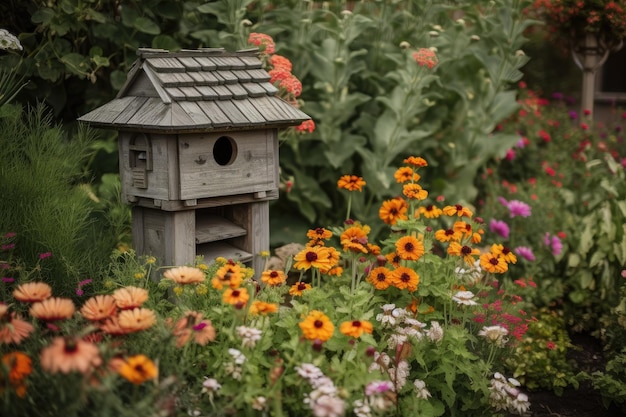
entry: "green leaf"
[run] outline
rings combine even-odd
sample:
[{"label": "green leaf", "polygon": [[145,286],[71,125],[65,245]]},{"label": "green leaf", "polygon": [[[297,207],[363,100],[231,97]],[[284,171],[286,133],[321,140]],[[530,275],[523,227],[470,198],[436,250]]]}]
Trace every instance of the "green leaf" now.
[{"label": "green leaf", "polygon": [[133,23],[133,27],[139,31],[145,33],[153,35],[157,35],[161,33],[161,31],[158,25],[150,19],[145,17],[138,17]]},{"label": "green leaf", "polygon": [[97,67],[108,67],[110,64],[110,62],[108,58],[107,57],[99,56],[96,56],[92,57],[92,60]]},{"label": "green leaf", "polygon": [[32,16],[31,19],[33,23],[45,25],[49,25],[51,20],[55,17],[55,13],[53,9],[45,7],[38,9]]},{"label": "green leaf", "polygon": [[125,72],[119,70],[115,70],[111,73],[110,80],[111,80],[111,84],[114,89],[119,91],[124,85],[126,82],[127,76]]},{"label": "green leaf", "polygon": [[181,48],[177,41],[169,35],[165,35],[161,34],[154,37],[152,41],[152,48],[161,49],[172,51],[176,51],[181,49]]},{"label": "green leaf", "polygon": [[75,75],[84,76],[89,68],[88,62],[86,57],[80,54],[76,53],[71,53],[65,55],[61,57],[61,62],[65,64],[67,71]]}]

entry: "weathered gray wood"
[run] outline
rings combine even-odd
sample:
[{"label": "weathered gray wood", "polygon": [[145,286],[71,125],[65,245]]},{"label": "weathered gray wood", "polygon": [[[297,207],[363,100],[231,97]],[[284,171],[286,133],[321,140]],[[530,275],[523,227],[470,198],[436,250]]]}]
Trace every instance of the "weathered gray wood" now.
[{"label": "weathered gray wood", "polygon": [[213,90],[218,94],[218,100],[222,101],[223,100],[228,100],[232,98],[233,94],[230,89],[228,89],[226,85],[220,84],[222,85],[218,85],[212,86]]},{"label": "weathered gray wood", "polygon": [[173,266],[193,264],[196,254],[196,249],[195,242],[193,238],[195,231],[195,210],[185,210],[187,211],[169,212],[160,212],[166,217],[165,226],[165,257],[165,262]]},{"label": "weathered gray wood", "polygon": [[198,103],[198,104],[207,117],[211,119],[213,126],[218,127],[228,126],[231,122],[230,120],[224,113],[216,102],[212,101],[202,101]]},{"label": "weathered gray wood", "polygon": [[197,101],[203,98],[202,94],[196,88],[192,86],[193,87],[179,87],[180,91],[184,94],[186,100],[193,101]]},{"label": "weathered gray wood", "polygon": [[237,108],[241,111],[252,124],[263,124],[269,120],[259,111],[255,107],[248,99],[237,100],[236,104]]},{"label": "weathered gray wood", "polygon": [[121,126],[127,124],[129,119],[133,117],[142,107],[148,99],[147,97],[134,97],[132,101],[128,102],[125,109],[123,109],[113,122],[115,124]]},{"label": "weathered gray wood", "polygon": [[250,97],[259,97],[267,94],[267,92],[264,87],[256,83],[252,83],[248,82],[242,84],[242,87],[245,88],[248,93],[249,98]]},{"label": "weathered gray wood", "polygon": [[197,246],[197,255],[204,257],[204,263],[209,264],[214,263],[215,259],[219,257],[223,257],[227,259],[231,259],[235,261],[240,261],[244,263],[248,263],[252,260],[253,256],[252,254],[229,244],[225,242],[212,242]]},{"label": "weathered gray wood", "polygon": [[170,87],[193,86],[195,82],[193,77],[187,73],[183,73],[175,72],[171,73],[163,72],[157,72],[156,75],[160,82],[163,87]]},{"label": "weathered gray wood", "polygon": [[207,71],[211,71],[216,70],[217,66],[212,60],[207,57],[202,56],[200,57],[194,57],[194,58],[201,66],[202,70]]},{"label": "weathered gray wood", "polygon": [[128,120],[127,124],[132,125],[137,125],[158,126],[162,124],[164,120],[169,116],[170,110],[170,106],[164,103],[160,100],[156,98],[148,98],[142,107],[142,111],[137,112]]},{"label": "weathered gray wood", "polygon": [[189,126],[194,124],[193,120],[183,109],[178,102],[174,102],[176,103],[171,104],[171,109],[170,113],[171,117],[171,120],[163,121],[169,126]]},{"label": "weathered gray wood", "polygon": [[246,235],[248,230],[224,218],[208,214],[202,215],[202,211],[197,211],[195,240],[196,244],[218,241],[240,236]]},{"label": "weathered gray wood", "polygon": [[147,63],[158,72],[185,72],[185,66],[180,63],[175,57],[167,57],[164,53],[161,57],[151,57],[146,59]]},{"label": "weathered gray wood", "polygon": [[264,261],[260,254],[261,251],[265,251],[270,249],[269,233],[269,202],[259,202],[250,204],[243,206],[233,206],[232,218],[235,223],[242,225],[249,232],[244,236],[232,239],[233,244],[252,254],[252,267],[255,271],[256,277],[260,276],[264,266]]},{"label": "weathered gray wood", "polygon": [[211,121],[202,110],[196,102],[191,102],[181,101],[177,103],[182,109],[192,120],[194,124],[206,125],[211,123]]},{"label": "weathered gray wood", "polygon": [[[195,200],[197,201],[195,209],[211,208],[239,204],[243,204],[260,201],[269,201],[277,199],[279,195],[278,188],[270,191],[266,191],[266,196],[262,199],[256,198],[256,193],[249,193],[236,195],[204,198]],[[159,208],[165,211],[174,211],[183,210],[188,208],[182,200],[173,200],[169,201],[161,201]],[[154,203],[154,200],[146,198],[137,198],[135,202],[137,206],[152,208],[157,207]]]},{"label": "weathered gray wood", "polygon": [[262,68],[262,64],[258,57],[254,56],[255,57],[249,56],[240,56],[239,59],[246,64],[246,67],[252,69]]},{"label": "weathered gray wood", "polygon": [[225,84],[233,84],[238,82],[238,78],[237,77],[233,72],[226,70],[219,70],[218,74],[223,80]]},{"label": "weathered gray wood", "polygon": [[271,78],[269,74],[264,70],[260,68],[258,69],[248,69],[247,71],[252,80],[256,81],[257,82],[262,82],[269,81]]},{"label": "weathered gray wood", "polygon": [[127,107],[136,97],[124,97],[122,98],[116,99],[82,116],[83,119],[88,120],[98,120],[106,124],[114,124],[115,119],[119,117],[120,113],[124,112]]},{"label": "weathered gray wood", "polygon": [[248,95],[247,91],[239,84],[227,84],[226,86],[231,92],[235,100],[239,100],[247,97]]},{"label": "weathered gray wood", "polygon": [[198,71],[202,69],[202,65],[192,57],[179,57],[178,60],[186,69],[188,71]]},{"label": "weathered gray wood", "polygon": [[196,88],[202,95],[203,99],[208,100],[215,100],[219,98],[219,95],[212,87],[208,86],[197,86]]},{"label": "weathered gray wood", "polygon": [[248,126],[251,124],[249,120],[237,107],[233,102],[229,101],[224,101],[219,103],[219,107],[230,120],[234,126]]},{"label": "weathered gray wood", "polygon": [[127,96],[150,97],[159,97],[158,93],[155,87],[145,73],[146,72],[141,71],[141,73],[137,75],[136,79],[134,81],[127,90]]}]

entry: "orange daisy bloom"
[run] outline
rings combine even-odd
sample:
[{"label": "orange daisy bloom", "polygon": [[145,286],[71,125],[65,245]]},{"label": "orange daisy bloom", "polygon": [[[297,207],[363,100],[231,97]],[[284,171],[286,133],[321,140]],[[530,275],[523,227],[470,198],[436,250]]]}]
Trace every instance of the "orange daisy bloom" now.
[{"label": "orange daisy bloom", "polygon": [[52,291],[51,287],[47,284],[42,282],[32,282],[19,285],[13,292],[13,297],[17,300],[23,302],[28,302],[30,303],[42,301],[50,297],[51,297]]},{"label": "orange daisy bloom", "polygon": [[95,321],[99,321],[115,315],[117,311],[117,306],[115,298],[110,295],[97,295],[92,297],[86,301],[80,310],[81,315],[88,320]]},{"label": "orange daisy bloom", "polygon": [[119,313],[118,320],[119,325],[121,328],[130,332],[136,332],[148,329],[156,323],[156,316],[153,310],[142,308],[136,308],[132,310],[124,310]]},{"label": "orange daisy bloom", "polygon": [[228,288],[223,294],[223,302],[233,305],[245,305],[249,299],[249,295],[247,289],[243,288]]},{"label": "orange daisy bloom", "polygon": [[462,206],[463,205],[456,204],[458,205],[450,205],[443,208],[443,212],[448,216],[455,216],[462,217],[464,216],[470,218],[473,216],[473,212],[467,208]]},{"label": "orange daisy bloom", "polygon": [[307,270],[312,267],[322,269],[327,268],[330,263],[330,254],[327,248],[319,246],[315,246],[311,247],[307,247],[294,256],[294,268],[302,270]]},{"label": "orange daisy bloom", "polygon": [[139,355],[131,356],[119,367],[118,372],[121,376],[130,382],[137,385],[141,384],[144,382],[158,377],[158,369],[154,362],[144,355]]},{"label": "orange daisy bloom", "polygon": [[2,363],[8,370],[8,377],[9,382],[14,389],[16,393],[20,398],[24,398],[26,395],[26,390],[27,386],[24,380],[26,377],[32,373],[32,361],[30,357],[24,353],[16,351],[4,354],[2,357]]},{"label": "orange daisy bloom", "polygon": [[481,242],[482,240],[482,234],[484,234],[484,231],[481,229],[477,229],[472,235],[471,239],[472,243],[476,244]]},{"label": "orange daisy bloom", "polygon": [[419,213],[425,217],[430,219],[437,218],[444,212],[439,208],[433,205],[425,205],[427,206],[422,206],[418,208]]},{"label": "orange daisy bloom", "polygon": [[[15,313],[12,313],[5,318],[4,316],[0,322],[0,344],[20,344],[22,340],[26,339],[34,329],[30,323],[21,319],[21,317]],[[0,317],[4,315],[3,313]]]},{"label": "orange daisy bloom", "polygon": [[244,272],[239,264],[233,263],[226,263],[217,270],[213,279],[212,280],[212,286],[216,289],[221,290],[225,287],[236,288],[240,286],[244,278]]},{"label": "orange daisy bloom", "polygon": [[460,241],[462,237],[462,235],[458,232],[452,229],[441,229],[435,232],[435,238],[439,241],[441,242]]},{"label": "orange daisy bloom", "polygon": [[455,256],[459,256],[463,257],[464,261],[472,266],[474,264],[475,260],[474,256],[480,255],[480,251],[478,249],[474,249],[470,247],[453,241],[450,244],[447,250],[448,254]]},{"label": "orange daisy bloom", "polygon": [[182,266],[173,268],[166,271],[163,275],[165,279],[171,280],[180,285],[193,284],[202,282],[205,280],[205,276],[204,272],[200,269],[196,267]]},{"label": "orange daisy bloom", "polygon": [[334,326],[328,317],[323,312],[316,310],[312,310],[309,314],[303,321],[299,323],[299,326],[303,332],[305,338],[309,340],[319,340],[323,342],[328,340],[332,337],[334,330]]},{"label": "orange daisy bloom", "polygon": [[507,247],[506,247],[501,244],[492,244],[490,249],[491,253],[495,255],[500,256],[508,263],[516,263],[517,259],[515,254]]},{"label": "orange daisy bloom", "polygon": [[388,288],[392,283],[391,272],[388,268],[384,267],[378,267],[371,270],[366,279],[370,283],[378,290],[384,290]]},{"label": "orange daisy bloom", "polygon": [[303,292],[312,288],[310,284],[302,282],[297,282],[291,286],[289,290],[289,294],[293,296],[301,296]]},{"label": "orange daisy bloom", "polygon": [[320,227],[319,228],[313,229],[308,230],[307,235],[306,235],[309,239],[316,240],[326,240],[331,238],[332,236],[332,232],[324,228]]},{"label": "orange daisy bloom", "polygon": [[342,334],[356,338],[360,337],[364,333],[371,334],[373,330],[373,326],[370,322],[366,321],[356,320],[343,322],[340,326],[340,331]]},{"label": "orange daisy bloom", "polygon": [[414,167],[422,167],[429,166],[427,162],[424,158],[420,157],[411,156],[402,161],[406,164],[408,164]]},{"label": "orange daisy bloom", "polygon": [[134,309],[142,306],[144,302],[148,300],[149,297],[148,292],[146,289],[133,286],[129,286],[127,287],[121,288],[114,291],[112,295],[115,300],[117,307],[123,310]]},{"label": "orange daisy bloom", "polygon": [[372,255],[376,256],[380,255],[381,251],[381,250],[380,246],[370,243],[367,244],[368,253]]},{"label": "orange daisy bloom", "polygon": [[408,289],[411,293],[417,290],[419,282],[419,275],[413,270],[409,268],[405,267],[400,267],[395,269],[392,273],[392,281],[393,285],[399,289]]},{"label": "orange daisy bloom", "polygon": [[250,314],[261,315],[266,315],[272,313],[278,312],[278,305],[274,303],[269,303],[257,300],[255,300],[250,307],[249,312]]},{"label": "orange daisy bloom", "polygon": [[454,223],[453,228],[456,231],[462,234],[466,238],[472,237],[471,236],[473,232],[471,224],[468,223],[463,221],[458,221]]},{"label": "orange daisy bloom", "polygon": [[340,252],[336,248],[332,247],[327,247],[328,259],[328,263],[323,267],[319,269],[322,274],[329,274],[331,270],[336,269],[340,259]]},{"label": "orange daisy bloom", "polygon": [[366,185],[366,182],[360,177],[353,175],[344,175],[339,179],[337,184],[339,189],[345,189],[349,191],[362,191],[362,187]]},{"label": "orange daisy bloom", "polygon": [[384,201],[379,211],[379,218],[385,223],[391,225],[395,225],[398,220],[407,220],[408,218],[407,214],[408,209],[408,205],[406,201],[399,197],[393,199]]},{"label": "orange daisy bloom", "polygon": [[275,286],[280,285],[285,282],[286,278],[284,271],[268,270],[267,271],[263,271],[261,277],[261,281],[271,286]]},{"label": "orange daisy bloom", "polygon": [[408,199],[423,200],[428,197],[428,191],[424,190],[419,184],[410,183],[408,184],[404,184],[403,189],[403,193]]},{"label": "orange daisy bloom", "polygon": [[193,337],[194,342],[204,347],[209,342],[215,340],[216,332],[210,320],[203,318],[203,314],[198,312],[190,311],[185,313],[185,316],[178,320],[174,327],[172,334],[176,337],[177,341],[176,346],[179,348],[183,346]]},{"label": "orange daisy bloom", "polygon": [[399,167],[394,174],[394,177],[398,183],[403,183],[411,181],[416,183],[421,178],[419,174],[415,173],[411,167]]},{"label": "orange daisy bloom", "polygon": [[75,311],[75,307],[71,299],[52,297],[36,303],[32,304],[29,312],[31,316],[44,321],[54,321],[67,319],[73,316]]},{"label": "orange daisy bloom", "polygon": [[425,251],[424,245],[422,241],[412,236],[404,236],[396,241],[395,245],[397,253],[401,259],[406,260],[417,260],[423,256]]},{"label": "orange daisy bloom", "polygon": [[347,229],[341,234],[340,238],[340,242],[342,245],[345,252],[349,251],[367,253],[368,234],[370,230],[370,227],[366,225],[355,224]]},{"label": "orange daisy bloom", "polygon": [[328,276],[340,276],[342,275],[344,270],[343,268],[339,266],[336,266],[327,271],[319,271]]},{"label": "orange daisy bloom", "polygon": [[52,373],[56,373],[60,372],[66,374],[75,371],[85,374],[102,363],[98,348],[95,344],[83,340],[78,338],[68,337],[56,337],[48,347],[42,349],[40,356],[41,367],[46,371]]},{"label": "orange daisy bloom", "polygon": [[480,256],[480,264],[482,269],[487,271],[491,273],[505,273],[508,269],[508,265],[502,256],[490,253],[486,253]]},{"label": "orange daisy bloom", "polygon": [[395,252],[387,254],[386,253],[385,257],[389,263],[393,265],[396,268],[400,266],[400,262],[402,261],[401,257],[396,253],[398,252]]}]

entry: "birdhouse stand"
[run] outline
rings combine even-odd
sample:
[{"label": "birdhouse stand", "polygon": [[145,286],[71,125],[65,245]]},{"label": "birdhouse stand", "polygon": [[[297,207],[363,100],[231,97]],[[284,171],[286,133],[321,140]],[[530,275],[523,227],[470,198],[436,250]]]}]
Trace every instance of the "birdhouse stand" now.
[{"label": "birdhouse stand", "polygon": [[299,124],[311,118],[276,95],[278,89],[270,83],[270,76],[262,67],[257,50],[230,52],[220,49],[185,50],[177,52],[140,48],[138,59],[129,72],[126,83],[114,100],[82,116],[78,120],[96,127],[117,129],[123,199],[132,205],[132,232],[133,246],[138,254],[155,256],[164,265],[172,266],[192,264],[197,256],[202,255],[208,264],[218,257],[241,261],[253,267],[258,274],[262,269],[261,251],[269,249],[269,201],[278,197],[279,174],[278,129]]}]

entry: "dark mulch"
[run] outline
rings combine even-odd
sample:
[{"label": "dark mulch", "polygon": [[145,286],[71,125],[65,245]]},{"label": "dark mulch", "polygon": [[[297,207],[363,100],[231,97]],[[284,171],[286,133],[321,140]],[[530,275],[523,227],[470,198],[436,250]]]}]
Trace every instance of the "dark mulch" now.
[{"label": "dark mulch", "polygon": [[[608,409],[604,407],[600,393],[594,390],[589,381],[582,381],[578,389],[570,388],[566,389],[562,395],[558,396],[549,391],[538,391],[528,393],[531,404],[531,416],[536,417],[621,417],[626,416],[618,407],[612,406]],[[605,359],[602,354],[602,349],[598,340],[589,335],[583,334],[573,334],[571,336],[572,344],[577,348],[571,350],[569,356],[576,365],[578,371],[584,371],[589,373],[599,370],[604,370]]]}]

